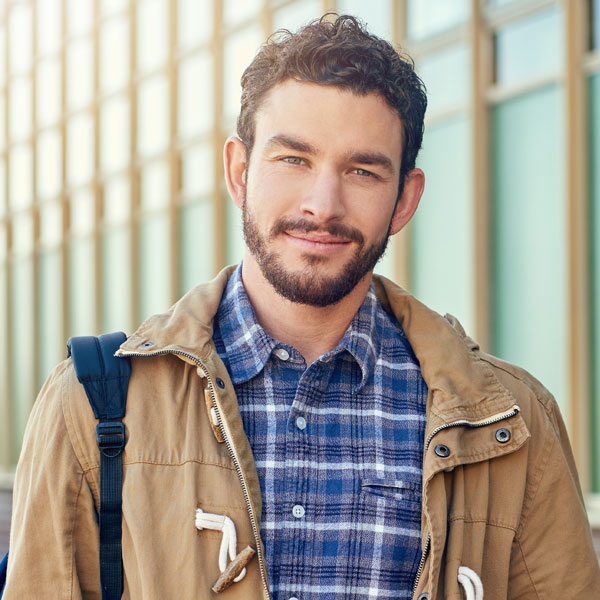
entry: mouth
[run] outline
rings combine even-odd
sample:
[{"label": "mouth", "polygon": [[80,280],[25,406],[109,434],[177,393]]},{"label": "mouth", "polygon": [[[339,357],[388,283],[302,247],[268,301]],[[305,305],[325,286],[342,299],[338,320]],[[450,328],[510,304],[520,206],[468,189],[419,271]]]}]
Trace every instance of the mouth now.
[{"label": "mouth", "polygon": [[335,251],[350,245],[353,241],[332,235],[328,233],[292,231],[287,231],[283,234],[293,242],[305,249],[315,251]]}]

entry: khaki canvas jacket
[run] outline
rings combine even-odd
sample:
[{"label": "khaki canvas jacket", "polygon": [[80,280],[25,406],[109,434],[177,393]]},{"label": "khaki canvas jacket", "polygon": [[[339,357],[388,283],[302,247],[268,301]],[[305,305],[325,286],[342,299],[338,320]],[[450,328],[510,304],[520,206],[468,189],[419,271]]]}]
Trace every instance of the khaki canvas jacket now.
[{"label": "khaki canvas jacket", "polygon": [[[414,350],[429,388],[423,467],[422,535],[423,554],[413,598],[463,598],[457,577],[458,567],[467,565],[480,576],[487,600],[600,598],[600,574],[572,455],[558,407],[548,392],[529,373],[481,352],[454,319],[441,317],[384,278],[375,278],[376,291],[385,309],[396,315]],[[195,528],[195,509],[230,516],[237,530],[237,552],[250,545],[258,550],[243,579],[218,595],[224,599],[269,599],[267,577],[260,537],[261,494],[254,461],[242,424],[233,386],[212,342],[212,322],[231,268],[212,281],[191,291],[167,313],[149,318],[121,347],[118,354],[131,357],[132,367],[125,421],[128,439],[123,458],[123,532],[124,598],[151,600],[216,599],[211,588],[220,575],[218,560],[221,532]],[[98,535],[99,461],[93,413],[69,359],[59,365],[41,390],[28,424],[16,476],[6,599],[99,599]]]}]

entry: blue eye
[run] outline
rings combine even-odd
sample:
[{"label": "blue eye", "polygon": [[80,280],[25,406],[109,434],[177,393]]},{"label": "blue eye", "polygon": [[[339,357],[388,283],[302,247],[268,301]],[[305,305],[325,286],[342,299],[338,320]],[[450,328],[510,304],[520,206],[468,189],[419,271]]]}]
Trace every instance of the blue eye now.
[{"label": "blue eye", "polygon": [[290,156],[292,157],[285,157],[284,156],[283,161],[289,164],[295,165],[299,165],[303,163],[303,159],[296,157]]}]

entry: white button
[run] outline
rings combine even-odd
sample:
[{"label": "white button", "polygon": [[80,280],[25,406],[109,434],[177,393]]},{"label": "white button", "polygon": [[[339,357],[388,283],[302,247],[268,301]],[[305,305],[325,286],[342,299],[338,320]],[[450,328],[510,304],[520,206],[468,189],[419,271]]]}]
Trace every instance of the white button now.
[{"label": "white button", "polygon": [[298,600],[298,598],[296,597],[293,597],[289,598],[289,600]]},{"label": "white button", "polygon": [[287,361],[288,360],[290,356],[288,352],[283,348],[275,348],[274,353],[277,357],[283,361]]},{"label": "white button", "polygon": [[292,510],[292,513],[295,518],[302,518],[305,514],[305,510],[303,506],[299,505],[295,505]]},{"label": "white button", "polygon": [[298,429],[303,430],[306,428],[307,424],[306,419],[303,417],[301,416],[296,419],[296,427],[297,425]]}]

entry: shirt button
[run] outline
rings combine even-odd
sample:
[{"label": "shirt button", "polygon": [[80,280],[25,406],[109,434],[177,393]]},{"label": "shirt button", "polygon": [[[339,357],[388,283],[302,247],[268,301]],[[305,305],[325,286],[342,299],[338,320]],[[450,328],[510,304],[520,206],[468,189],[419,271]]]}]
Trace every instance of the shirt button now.
[{"label": "shirt button", "polygon": [[297,425],[298,429],[303,430],[306,428],[307,424],[306,419],[303,417],[301,416],[296,419],[296,427]]},{"label": "shirt button", "polygon": [[288,360],[290,356],[288,352],[288,351],[283,348],[275,348],[274,353],[279,359],[283,361],[287,361]]},{"label": "shirt button", "polygon": [[295,505],[292,510],[292,513],[294,517],[298,519],[302,518],[305,514],[305,510],[303,506],[299,505]]},{"label": "shirt button", "polygon": [[289,600],[298,600],[298,598],[294,596],[295,597],[290,597]]}]

